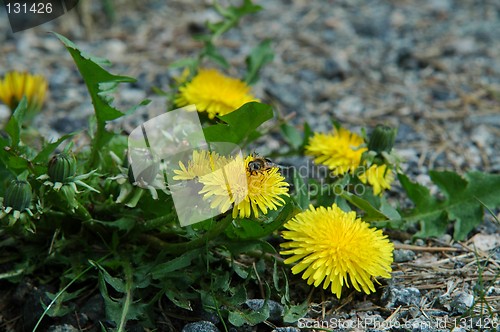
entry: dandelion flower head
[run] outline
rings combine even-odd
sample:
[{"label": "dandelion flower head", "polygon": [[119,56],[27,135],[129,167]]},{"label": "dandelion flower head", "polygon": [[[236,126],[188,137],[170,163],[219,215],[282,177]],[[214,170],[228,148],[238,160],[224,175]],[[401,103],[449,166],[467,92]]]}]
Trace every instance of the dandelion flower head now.
[{"label": "dandelion flower head", "polygon": [[278,167],[271,167],[265,170],[249,171],[249,163],[255,160],[256,156],[249,156],[244,159],[239,156],[220,170],[206,175],[200,178],[200,181],[204,186],[200,193],[204,198],[211,201],[211,208],[219,208],[221,213],[228,211],[233,205],[233,217],[248,218],[253,214],[256,218],[261,214],[267,214],[269,210],[275,210],[286,202],[282,196],[288,196],[288,184],[280,173]]},{"label": "dandelion flower head", "polygon": [[382,165],[374,165],[370,166],[367,170],[358,176],[361,182],[365,184],[368,183],[373,187],[373,191],[375,195],[380,195],[384,190],[392,188],[390,187],[395,178],[394,173],[384,164]]},{"label": "dandelion flower head", "polygon": [[367,147],[360,147],[364,143],[362,137],[343,128],[335,129],[329,133],[316,133],[310,138],[309,143],[306,147],[306,153],[315,157],[314,161],[318,164],[323,164],[329,167],[335,175],[342,175],[349,172],[353,173],[356,168],[360,166],[362,154],[367,151]]},{"label": "dandelion flower head", "polygon": [[28,73],[12,71],[7,73],[4,78],[0,82],[0,100],[7,105],[13,110],[17,107],[23,96],[26,96],[29,109],[39,109],[42,105],[44,101],[47,88],[47,81],[41,75],[32,75]]},{"label": "dandelion flower head", "polygon": [[390,278],[391,266],[393,259],[393,245],[380,230],[369,228],[369,224],[356,217],[355,212],[344,212],[334,203],[331,207],[322,207],[314,208],[311,204],[310,209],[297,215],[284,225],[286,229],[282,234],[283,238],[289,241],[282,244],[282,255],[293,255],[285,260],[286,264],[297,263],[292,269],[292,273],[297,274],[303,272],[302,278],[316,287],[323,283],[323,289],[330,287],[332,292],[340,299],[343,284],[349,287],[349,283],[358,291],[362,291],[368,294],[375,291],[373,278],[377,277]]},{"label": "dandelion flower head", "polygon": [[227,158],[216,153],[204,150],[194,150],[191,159],[187,161],[186,165],[181,161],[179,161],[179,165],[180,169],[173,170],[176,175],[172,178],[175,180],[191,180],[198,179],[198,177],[208,174],[221,167],[228,163]]},{"label": "dandelion flower head", "polygon": [[197,75],[187,84],[179,88],[179,93],[175,100],[176,105],[180,107],[188,105],[195,104],[198,111],[208,113],[209,118],[213,118],[217,115],[224,115],[234,111],[246,103],[258,100],[250,93],[250,87],[244,82],[237,79],[226,76],[214,69],[200,69]]}]

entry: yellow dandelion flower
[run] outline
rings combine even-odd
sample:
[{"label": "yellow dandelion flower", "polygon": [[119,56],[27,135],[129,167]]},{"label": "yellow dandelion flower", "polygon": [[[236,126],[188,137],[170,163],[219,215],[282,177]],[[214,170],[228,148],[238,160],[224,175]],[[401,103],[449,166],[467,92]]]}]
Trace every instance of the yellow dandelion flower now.
[{"label": "yellow dandelion flower", "polygon": [[285,260],[286,264],[298,262],[292,269],[292,273],[297,274],[304,271],[302,278],[316,287],[323,283],[323,289],[327,289],[330,284],[332,292],[340,299],[343,284],[349,286],[349,282],[358,291],[363,291],[367,294],[376,291],[373,282],[374,277],[390,278],[391,266],[393,259],[393,245],[380,230],[372,229],[369,224],[356,217],[355,212],[345,212],[334,204],[329,208],[322,207],[314,208],[311,204],[310,209],[297,215],[284,225],[287,230],[283,231],[282,238],[291,241],[281,244],[282,248],[281,255],[293,255]]},{"label": "yellow dandelion flower", "polygon": [[42,76],[36,75],[32,75],[28,73],[23,73],[14,71],[6,74],[3,80],[0,80],[0,100],[4,103],[9,106],[13,112],[24,95],[26,96],[28,103],[28,111],[38,111],[41,107],[44,101],[47,88],[47,81]]},{"label": "yellow dandelion flower", "polygon": [[329,167],[335,175],[341,175],[349,172],[353,173],[356,168],[360,165],[362,154],[368,149],[365,147],[360,147],[363,143],[362,137],[343,128],[335,129],[330,133],[316,133],[310,138],[309,143],[306,147],[306,154],[310,155],[315,157],[314,161],[319,164],[323,164]]},{"label": "yellow dandelion flower", "polygon": [[200,69],[197,75],[193,78],[191,82],[179,88],[179,93],[175,100],[176,105],[180,107],[192,104],[195,104],[198,111],[208,113],[209,118],[213,118],[217,115],[225,115],[241,107],[245,103],[258,100],[250,93],[250,87],[243,82],[237,79],[225,76],[214,69]]},{"label": "yellow dandelion flower", "polygon": [[237,204],[245,199],[248,194],[248,188],[244,157],[238,155],[223,167],[215,171],[200,177],[199,180],[203,187],[199,194],[203,195],[203,199],[210,201],[210,207],[213,209],[218,209],[222,213],[228,211],[235,203]]},{"label": "yellow dandelion flower", "polygon": [[249,172],[248,164],[257,157],[249,156],[244,160],[240,156],[220,170],[206,175],[200,178],[200,181],[204,186],[200,193],[204,195],[204,199],[210,199],[212,208],[219,207],[221,212],[226,212],[233,204],[233,217],[247,218],[251,216],[252,212],[255,217],[258,217],[260,213],[267,214],[269,210],[275,210],[286,202],[281,196],[288,196],[288,184],[280,173],[278,167],[272,167],[271,168]]},{"label": "yellow dandelion flower", "polygon": [[358,176],[358,177],[362,183],[366,184],[367,182],[373,187],[373,191],[375,195],[379,195],[385,190],[391,188],[391,184],[395,178],[394,174],[391,170],[386,167],[388,166],[384,164],[382,165],[373,165],[368,168],[365,172]]},{"label": "yellow dandelion flower", "polygon": [[202,176],[212,172],[228,163],[227,159],[223,156],[221,156],[215,152],[211,152],[204,150],[194,150],[191,159],[187,162],[187,166],[181,161],[179,161],[179,165],[180,169],[174,170],[175,176],[172,178],[175,180],[191,180],[196,179]]}]

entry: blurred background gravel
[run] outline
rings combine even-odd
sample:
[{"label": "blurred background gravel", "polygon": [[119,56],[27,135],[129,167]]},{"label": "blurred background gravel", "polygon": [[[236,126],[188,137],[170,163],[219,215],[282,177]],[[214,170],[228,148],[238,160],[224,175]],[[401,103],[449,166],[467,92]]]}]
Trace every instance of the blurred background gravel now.
[{"label": "blurred background gravel", "polygon": [[[497,39],[500,28],[500,1],[488,0],[320,1],[260,1],[264,10],[244,19],[240,26],[222,37],[219,44],[233,66],[232,76],[241,75],[244,69],[244,60],[250,49],[263,39],[270,39],[276,54],[274,62],[262,71],[261,81],[255,87],[256,94],[265,102],[271,102],[283,116],[294,114],[290,121],[300,128],[306,120],[314,130],[330,130],[332,118],[353,130],[382,123],[399,127],[397,150],[406,160],[406,169],[425,182],[427,169],[444,167],[459,171],[474,169],[500,172],[500,61],[500,44]],[[52,137],[84,127],[92,110],[87,93],[69,55],[55,37],[45,32],[55,31],[66,35],[84,50],[112,61],[111,72],[139,78],[137,83],[126,86],[118,96],[120,105],[130,106],[146,97],[154,97],[153,86],[167,90],[173,73],[167,71],[167,66],[176,60],[195,53],[201,45],[192,39],[193,33],[202,31],[205,21],[218,19],[208,1],[160,1],[150,0],[137,3],[125,0],[114,0],[114,23],[105,16],[102,2],[86,0],[80,3],[79,8],[54,21],[26,31],[12,34],[5,11],[0,11],[0,73],[14,69],[44,74],[50,82],[50,95],[46,109],[39,119],[39,127]],[[281,144],[270,137],[266,142],[271,148]],[[9,115],[4,107],[1,114]]]}]

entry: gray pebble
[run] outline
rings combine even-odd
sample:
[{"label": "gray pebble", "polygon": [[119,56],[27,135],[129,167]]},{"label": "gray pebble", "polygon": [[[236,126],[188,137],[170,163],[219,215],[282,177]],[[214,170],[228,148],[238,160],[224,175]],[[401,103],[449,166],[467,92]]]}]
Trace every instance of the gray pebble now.
[{"label": "gray pebble", "polygon": [[301,330],[300,328],[294,327],[278,327],[271,332],[300,332]]},{"label": "gray pebble", "polygon": [[411,319],[405,322],[405,331],[420,332],[445,332],[449,330],[447,329],[437,329],[434,321],[431,321],[427,319],[419,318],[414,318],[416,319]]},{"label": "gray pebble", "polygon": [[[425,241],[422,239],[418,239],[415,241],[415,245],[418,246],[425,246]],[[429,179],[431,178],[427,177],[429,181],[431,180]]]},{"label": "gray pebble", "polygon": [[73,326],[68,324],[63,324],[65,325],[54,325],[49,327],[47,331],[50,332],[78,332],[79,330]]},{"label": "gray pebble", "polygon": [[200,321],[196,322],[187,324],[183,327],[182,332],[219,332],[219,330],[213,323],[206,321]]},{"label": "gray pebble", "polygon": [[[284,310],[283,306],[281,304],[277,302],[269,299],[267,303],[269,307],[269,316],[268,320],[273,321],[281,321],[282,319],[283,314]],[[255,311],[261,310],[264,305],[265,301],[264,299],[263,299],[249,299],[244,303],[251,309]]]},{"label": "gray pebble", "polygon": [[451,307],[453,311],[457,314],[463,314],[469,310],[472,306],[474,303],[474,296],[468,293],[464,292],[460,292],[454,296],[451,302]]},{"label": "gray pebble", "polygon": [[416,255],[414,251],[405,249],[397,249],[396,251],[395,249],[393,253],[394,257],[394,261],[398,263],[411,261],[415,259]]},{"label": "gray pebble", "polygon": [[386,288],[385,288],[381,298],[382,302],[386,308],[391,309],[400,306],[418,305],[420,301],[421,296],[420,291],[416,288],[412,287],[404,288],[399,288],[394,285],[390,285]]}]

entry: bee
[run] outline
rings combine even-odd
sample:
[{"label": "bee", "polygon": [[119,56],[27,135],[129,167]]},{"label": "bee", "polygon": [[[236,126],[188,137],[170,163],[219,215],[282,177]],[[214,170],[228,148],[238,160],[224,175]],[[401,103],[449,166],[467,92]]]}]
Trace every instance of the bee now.
[{"label": "bee", "polygon": [[247,168],[250,173],[250,174],[255,175],[255,174],[270,170],[271,168],[276,167],[276,164],[273,162],[268,158],[264,158],[256,156],[255,156],[253,160],[249,162]]}]

